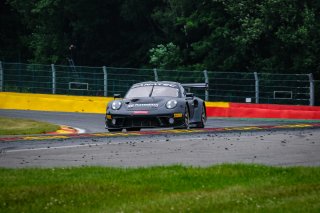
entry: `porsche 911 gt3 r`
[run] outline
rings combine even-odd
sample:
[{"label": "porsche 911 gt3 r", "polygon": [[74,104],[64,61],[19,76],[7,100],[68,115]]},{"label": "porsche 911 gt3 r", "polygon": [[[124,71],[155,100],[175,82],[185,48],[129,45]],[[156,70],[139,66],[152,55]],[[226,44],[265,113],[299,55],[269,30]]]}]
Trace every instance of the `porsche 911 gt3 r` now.
[{"label": "porsche 911 gt3 r", "polygon": [[207,119],[206,112],[205,102],[191,93],[187,93],[186,88],[195,87],[201,87],[206,88],[208,84],[181,84],[176,82],[159,81],[145,82],[134,84],[129,90],[123,99],[115,99],[121,97],[115,93],[114,100],[108,103],[107,107],[105,120],[106,128],[110,131],[122,131],[122,129],[126,129],[128,131],[138,131],[142,128],[157,128],[162,127],[185,128],[194,127],[203,128]]}]

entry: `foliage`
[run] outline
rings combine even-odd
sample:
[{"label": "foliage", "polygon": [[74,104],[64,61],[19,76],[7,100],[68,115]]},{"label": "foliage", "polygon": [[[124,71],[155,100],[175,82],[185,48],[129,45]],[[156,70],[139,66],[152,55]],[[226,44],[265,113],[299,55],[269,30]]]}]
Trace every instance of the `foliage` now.
[{"label": "foliage", "polygon": [[24,37],[27,33],[23,26],[21,22],[21,18],[18,12],[13,10],[10,5],[4,3],[4,1],[0,1],[0,26],[1,24],[0,33],[0,61],[8,61],[12,60],[20,63],[21,56],[29,54],[24,44]]},{"label": "foliage", "polygon": [[[314,73],[316,78],[320,79],[320,1],[312,0],[206,0],[201,1],[183,0],[113,0],[109,1],[95,0],[89,2],[84,0],[8,0],[1,3],[2,8],[1,19],[6,20],[12,20],[14,24],[12,31],[6,23],[0,41],[3,46],[0,57],[7,60],[19,58],[39,63],[66,63],[66,57],[73,57],[77,65],[136,67],[156,66],[180,69],[201,69],[225,71],[250,71],[296,73]],[[175,44],[174,50],[164,51],[168,44]],[[72,44],[76,47],[71,51],[67,48]]]},{"label": "foliage", "polygon": [[[175,28],[169,32],[173,38],[174,43],[178,43],[184,40],[188,45],[181,45],[181,51],[186,53],[184,64],[203,64],[205,68],[210,70],[237,71],[243,71],[254,70],[272,72],[303,72],[301,73],[315,72],[319,73],[319,62],[320,22],[318,14],[320,10],[320,4],[315,1],[283,0],[266,0],[262,1],[250,0],[218,0],[210,1],[206,0],[193,5],[194,7],[191,12],[186,9],[184,13],[177,13],[173,10],[172,13],[177,14]],[[157,17],[171,17],[174,15],[164,12],[160,15],[158,10]]]},{"label": "foliage", "polygon": [[173,69],[177,67],[178,67],[181,62],[180,53],[179,47],[178,47],[171,42],[165,45],[161,44],[159,45],[155,48],[150,49],[150,55],[151,53],[150,59],[150,63],[155,67],[163,69]]},{"label": "foliage", "polygon": [[[24,56],[24,59],[34,63],[54,63],[63,64],[67,63],[66,58],[71,58],[75,61],[76,65],[86,65],[99,66],[103,65],[112,66],[140,66],[147,62],[147,53],[150,48],[153,41],[153,25],[149,14],[152,10],[153,5],[155,1],[119,0],[106,1],[94,0],[89,2],[84,0],[72,0],[68,1],[60,0],[38,0],[28,1],[8,0],[8,2],[21,17],[20,21],[29,33],[24,34],[25,40],[23,45],[30,50],[31,54]],[[74,48],[69,48],[72,44]]]}]

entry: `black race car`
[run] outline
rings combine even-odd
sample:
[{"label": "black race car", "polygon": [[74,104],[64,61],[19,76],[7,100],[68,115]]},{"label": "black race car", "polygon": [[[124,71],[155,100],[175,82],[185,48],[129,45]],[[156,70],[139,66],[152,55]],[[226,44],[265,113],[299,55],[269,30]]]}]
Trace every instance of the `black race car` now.
[{"label": "black race car", "polygon": [[207,84],[203,83],[195,84],[182,84],[175,82],[161,81],[145,82],[134,84],[129,90],[123,99],[119,99],[121,95],[115,94],[114,97],[114,101],[109,102],[107,106],[105,121],[106,127],[110,132],[117,131],[122,131],[122,129],[126,129],[128,131],[138,131],[142,128],[155,128],[159,127],[188,128],[192,127],[203,128],[207,119],[205,103],[202,99],[195,97],[193,93],[187,93],[186,89],[192,87],[207,88]]}]

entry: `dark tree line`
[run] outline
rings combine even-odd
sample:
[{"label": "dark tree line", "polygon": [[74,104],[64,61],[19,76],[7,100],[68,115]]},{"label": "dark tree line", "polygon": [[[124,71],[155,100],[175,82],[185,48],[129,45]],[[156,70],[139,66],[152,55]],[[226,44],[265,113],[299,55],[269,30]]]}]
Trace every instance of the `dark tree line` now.
[{"label": "dark tree line", "polygon": [[7,0],[0,3],[1,30],[0,39],[0,60],[16,62],[49,63],[63,64],[67,62],[66,58],[73,56],[76,65],[131,67],[155,67],[169,69],[203,69],[225,71],[254,71],[296,73],[308,73],[313,72],[319,79],[320,67],[320,1],[316,0],[204,0],[198,1],[186,0],[39,0]]}]

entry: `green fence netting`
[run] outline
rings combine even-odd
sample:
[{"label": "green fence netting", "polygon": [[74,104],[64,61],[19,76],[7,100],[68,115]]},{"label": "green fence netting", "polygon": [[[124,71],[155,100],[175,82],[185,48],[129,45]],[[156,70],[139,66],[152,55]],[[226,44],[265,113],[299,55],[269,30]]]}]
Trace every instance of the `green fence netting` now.
[{"label": "green fence netting", "polygon": [[[319,81],[314,81],[314,93],[312,92],[311,79],[309,74],[279,74],[252,72],[234,72],[175,70],[151,69],[138,69],[106,67],[67,66],[59,65],[51,65],[12,63],[0,62],[1,90],[5,91],[35,93],[76,95],[95,96],[112,96],[115,94],[119,94],[123,97],[132,84],[144,81],[174,81],[182,83],[208,83],[209,87],[206,92],[203,88],[199,89],[192,88],[190,92],[203,99],[210,101],[219,101],[278,104],[309,105],[313,100],[317,106],[320,104],[319,98],[320,85]],[[316,98],[312,98],[313,93]]]}]

